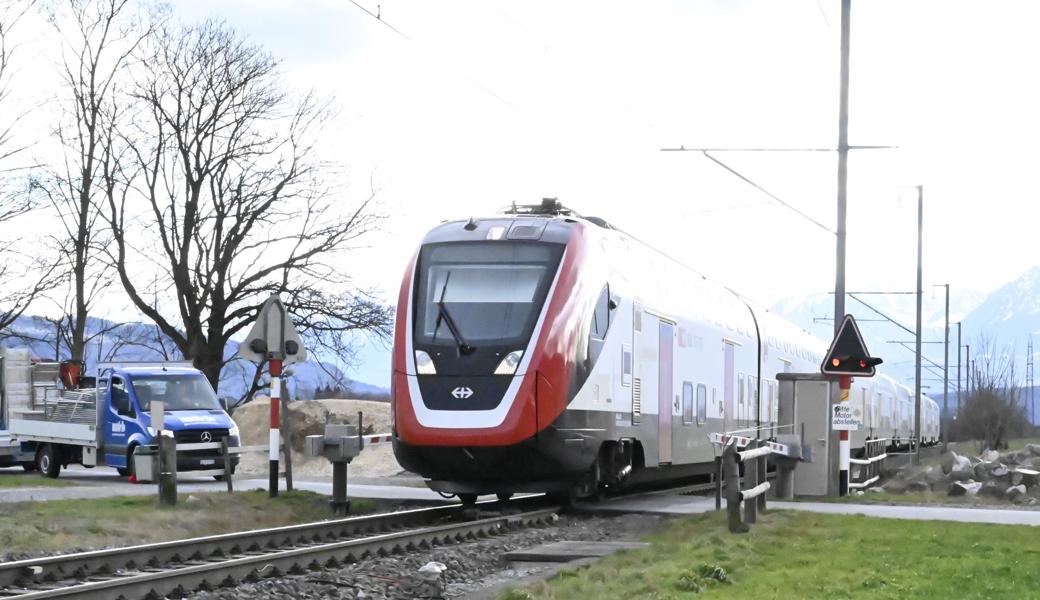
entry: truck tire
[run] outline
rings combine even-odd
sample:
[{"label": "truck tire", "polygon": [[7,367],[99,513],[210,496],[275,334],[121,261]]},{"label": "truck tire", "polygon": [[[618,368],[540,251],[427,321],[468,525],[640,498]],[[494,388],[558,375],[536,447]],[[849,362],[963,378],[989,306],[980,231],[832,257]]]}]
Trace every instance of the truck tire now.
[{"label": "truck tire", "polygon": [[58,478],[61,469],[60,454],[57,447],[53,444],[48,443],[41,446],[37,451],[35,464],[41,476],[54,479]]},{"label": "truck tire", "polygon": [[133,456],[136,449],[137,445],[133,445],[129,447],[127,454],[127,467],[123,468],[117,468],[117,471],[120,476],[130,477],[134,476]]}]

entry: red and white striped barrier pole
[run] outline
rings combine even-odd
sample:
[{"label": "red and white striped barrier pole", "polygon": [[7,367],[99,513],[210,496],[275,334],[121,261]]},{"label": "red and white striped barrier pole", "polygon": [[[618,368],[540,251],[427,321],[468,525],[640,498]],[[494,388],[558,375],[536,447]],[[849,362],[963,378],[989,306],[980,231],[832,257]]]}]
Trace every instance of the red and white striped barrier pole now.
[{"label": "red and white striped barrier pole", "polygon": [[269,460],[269,497],[273,498],[278,496],[279,453],[280,439],[279,433],[280,425],[280,379],[282,372],[282,359],[270,359],[269,364],[269,373],[271,377],[270,386],[270,417]]},{"label": "red and white striped barrier pole", "polygon": [[[849,430],[841,430],[839,441],[839,496],[848,496],[849,486],[850,450]],[[839,387],[840,391],[839,400],[843,403],[847,403],[849,399],[852,377],[845,375],[841,375],[839,381]]]}]

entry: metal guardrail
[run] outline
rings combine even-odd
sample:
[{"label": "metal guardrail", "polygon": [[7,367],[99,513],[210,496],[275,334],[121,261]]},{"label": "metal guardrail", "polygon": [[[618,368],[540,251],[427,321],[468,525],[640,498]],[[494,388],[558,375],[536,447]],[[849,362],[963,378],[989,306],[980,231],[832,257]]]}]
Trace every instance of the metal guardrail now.
[{"label": "metal guardrail", "polygon": [[890,440],[885,438],[864,441],[864,454],[862,458],[850,458],[850,464],[856,467],[850,474],[850,481],[848,486],[850,490],[860,490],[868,487],[879,480],[884,460],[889,456],[886,449]]},{"label": "metal guardrail", "polygon": [[[742,533],[750,530],[749,525],[757,522],[757,512],[766,510],[766,493],[771,486],[767,479],[767,457],[775,451],[769,447],[768,442],[751,440],[747,443],[749,449],[742,452],[737,450],[737,440],[730,439],[725,445],[722,454],[722,464],[725,484],[729,530],[734,533]],[[745,477],[741,478],[738,470],[742,463],[745,468]],[[750,488],[744,488],[742,484],[751,484]]]}]

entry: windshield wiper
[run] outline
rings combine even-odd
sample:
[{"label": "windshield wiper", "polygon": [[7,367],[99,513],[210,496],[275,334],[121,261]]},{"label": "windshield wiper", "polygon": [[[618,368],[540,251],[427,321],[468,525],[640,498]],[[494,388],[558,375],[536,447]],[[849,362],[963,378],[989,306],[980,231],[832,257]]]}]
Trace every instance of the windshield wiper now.
[{"label": "windshield wiper", "polygon": [[433,334],[433,340],[435,343],[438,330],[442,321],[446,323],[450,332],[457,344],[460,353],[464,355],[472,353],[476,348],[466,343],[462,337],[454,320],[451,316],[444,302],[444,298],[451,274],[450,270],[446,277],[441,291],[439,300],[436,303],[438,307],[438,316]]}]

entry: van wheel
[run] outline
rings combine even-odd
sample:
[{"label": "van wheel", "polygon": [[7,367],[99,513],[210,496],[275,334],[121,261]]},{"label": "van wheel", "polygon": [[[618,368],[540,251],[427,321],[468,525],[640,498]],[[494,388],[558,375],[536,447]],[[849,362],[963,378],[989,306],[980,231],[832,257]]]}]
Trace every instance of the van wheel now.
[{"label": "van wheel", "polygon": [[37,450],[36,457],[36,467],[42,477],[56,479],[60,473],[61,466],[58,449],[52,444],[46,443]]},{"label": "van wheel", "polygon": [[127,452],[127,467],[123,468],[117,468],[117,471],[120,476],[133,477],[134,473],[133,458],[134,453],[138,445],[131,445]]}]

